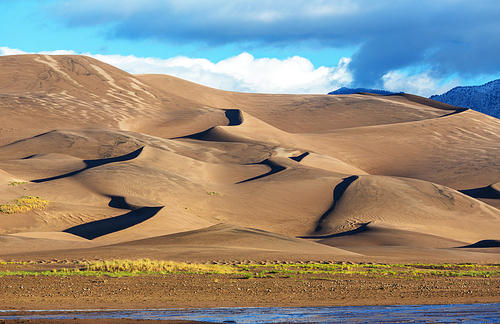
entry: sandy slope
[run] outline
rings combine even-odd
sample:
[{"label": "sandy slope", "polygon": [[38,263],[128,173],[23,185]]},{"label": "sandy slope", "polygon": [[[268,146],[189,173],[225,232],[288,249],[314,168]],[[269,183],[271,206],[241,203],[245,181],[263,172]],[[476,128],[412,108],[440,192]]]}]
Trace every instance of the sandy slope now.
[{"label": "sandy slope", "polygon": [[51,202],[48,208],[15,214],[0,213],[0,258],[9,260],[54,258],[79,259],[148,257],[181,260],[242,260],[246,259],[315,260],[433,260],[491,262],[498,261],[498,248],[474,242],[500,239],[499,182],[500,122],[492,117],[410,95],[381,96],[362,94],[345,96],[277,95],[234,93],[216,90],[164,75],[132,75],[93,59],[81,56],[0,56],[0,204],[10,204],[24,195],[43,197]]}]

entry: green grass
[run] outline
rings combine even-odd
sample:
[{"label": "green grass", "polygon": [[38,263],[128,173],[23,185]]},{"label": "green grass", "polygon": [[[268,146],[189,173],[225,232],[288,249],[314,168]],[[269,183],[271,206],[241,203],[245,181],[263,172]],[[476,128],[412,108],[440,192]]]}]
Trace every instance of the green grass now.
[{"label": "green grass", "polygon": [[[59,269],[55,269],[48,271],[0,271],[0,277],[9,275],[34,276],[44,275],[45,276],[66,276],[71,275],[94,276],[99,276],[119,277],[152,274],[186,273],[207,274],[231,274],[240,273],[238,269],[233,266],[219,265],[190,264],[170,261],[152,261],[148,259],[142,259],[138,260],[119,260],[85,263],[79,268]],[[5,263],[4,264],[15,265],[18,263]]]},{"label": "green grass", "polygon": [[346,275],[352,275],[372,277],[380,277],[384,276],[402,278],[406,277],[419,278],[425,276],[458,277],[490,277],[500,275],[500,265],[484,265],[462,264],[276,264],[274,265],[252,265],[238,266],[244,271],[251,271],[256,273],[256,277],[264,277],[271,273],[280,275],[280,277],[298,275],[321,275],[325,276]]},{"label": "green grass", "polygon": [[38,210],[45,209],[49,205],[49,201],[40,197],[24,196],[23,197],[16,199],[13,204],[0,205],[0,212],[7,214],[22,213],[27,212],[31,210]]},{"label": "green grass", "polygon": [[142,259],[138,260],[119,260],[96,262],[85,265],[85,270],[90,271],[115,272],[128,272],[135,273],[139,272],[152,273],[169,273],[178,272],[209,273],[216,273],[220,274],[235,273],[235,268],[230,266],[220,265],[189,264],[169,261],[152,261],[148,259]]},{"label": "green grass", "polygon": [[28,182],[11,182],[7,185],[12,186],[17,186],[23,184],[28,184]]},{"label": "green grass", "polygon": [[[242,279],[263,278],[308,278],[318,280],[332,280],[336,277],[347,276],[359,276],[376,278],[385,277],[407,279],[420,279],[428,277],[478,277],[485,278],[500,276],[500,265],[447,264],[317,264],[282,264],[260,265],[219,265],[191,264],[167,261],[152,261],[148,259],[138,260],[119,260],[74,264],[75,268],[46,271],[6,271],[0,272],[0,276],[13,275],[51,275],[64,276],[71,275],[120,277],[150,274],[157,275],[176,273],[181,273],[237,275]],[[16,268],[18,263],[1,263],[0,264],[8,267],[13,264]]]}]

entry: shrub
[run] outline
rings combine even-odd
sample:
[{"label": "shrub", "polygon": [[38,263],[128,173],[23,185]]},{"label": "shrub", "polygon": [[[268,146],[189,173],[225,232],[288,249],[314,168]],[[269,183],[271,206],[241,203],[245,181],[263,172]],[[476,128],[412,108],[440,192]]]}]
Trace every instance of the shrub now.
[{"label": "shrub", "polygon": [[208,273],[233,273],[237,271],[232,267],[220,265],[189,264],[169,261],[152,261],[148,259],[142,259],[138,260],[119,260],[96,262],[87,265],[85,270],[90,271],[117,272],[165,272],[169,273],[174,272],[185,272]]},{"label": "shrub", "polygon": [[28,184],[28,182],[12,182],[7,185],[13,186],[17,186],[23,184]]},{"label": "shrub", "polygon": [[37,210],[44,209],[48,206],[49,202],[48,200],[37,197],[28,196],[24,196],[14,201],[15,204],[0,205],[0,212],[7,214],[20,213],[27,212],[34,209]]}]

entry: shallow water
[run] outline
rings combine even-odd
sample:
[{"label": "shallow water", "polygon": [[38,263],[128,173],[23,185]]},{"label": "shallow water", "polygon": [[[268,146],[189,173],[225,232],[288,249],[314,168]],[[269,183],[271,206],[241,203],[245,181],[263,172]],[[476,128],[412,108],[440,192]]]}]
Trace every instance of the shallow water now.
[{"label": "shallow water", "polygon": [[141,320],[188,320],[221,323],[500,323],[500,303],[493,304],[472,304],[438,305],[390,306],[363,306],[341,307],[290,307],[220,308],[186,309],[94,310],[44,310],[22,311],[23,315],[18,315],[20,311],[0,311],[0,319],[74,319],[125,318]]}]

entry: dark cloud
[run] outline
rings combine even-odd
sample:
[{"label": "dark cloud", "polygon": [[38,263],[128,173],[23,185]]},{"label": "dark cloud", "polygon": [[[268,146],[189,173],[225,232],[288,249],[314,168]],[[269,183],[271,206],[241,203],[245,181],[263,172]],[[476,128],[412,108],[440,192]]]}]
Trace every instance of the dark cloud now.
[{"label": "dark cloud", "polygon": [[427,66],[437,75],[458,74],[464,76],[499,73],[500,69],[500,0],[432,0],[410,1],[393,0],[285,1],[248,0],[236,1],[222,1],[178,0],[162,1],[149,0],[105,1],[88,0],[84,2],[69,0],[58,3],[50,9],[70,27],[103,26],[110,37],[130,39],[152,39],[172,43],[196,42],[213,46],[235,43],[248,43],[261,46],[285,46],[312,43],[331,48],[359,46],[349,66],[358,85],[368,86],[377,85],[383,75],[392,70],[423,65]]}]

